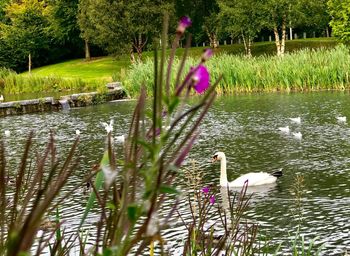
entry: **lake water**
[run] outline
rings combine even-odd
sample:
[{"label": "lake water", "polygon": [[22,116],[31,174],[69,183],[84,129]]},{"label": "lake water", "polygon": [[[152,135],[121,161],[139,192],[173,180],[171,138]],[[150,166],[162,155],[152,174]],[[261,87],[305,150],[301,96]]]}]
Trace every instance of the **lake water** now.
[{"label": "lake water", "polygon": [[[228,179],[232,180],[241,174],[253,171],[271,171],[282,167],[285,175],[279,179],[276,185],[258,189],[254,193],[246,216],[249,220],[259,224],[259,232],[276,244],[282,242],[283,249],[290,247],[292,237],[298,231],[308,242],[315,238],[317,245],[323,244],[322,255],[342,255],[346,250],[350,251],[350,126],[346,123],[338,123],[336,116],[347,116],[350,120],[350,96],[348,92],[321,92],[312,93],[244,95],[228,97],[218,97],[201,127],[202,132],[188,158],[197,161],[203,176],[201,186],[215,186],[219,184],[220,169],[219,164],[211,164],[210,159],[216,151],[225,151],[228,162]],[[71,187],[91,170],[91,166],[99,162],[104,150],[105,129],[100,124],[114,118],[114,135],[119,135],[127,132],[135,101],[112,103],[67,111],[6,117],[0,119],[0,129],[3,137],[4,130],[11,130],[11,136],[5,138],[5,142],[8,146],[7,150],[10,161],[16,161],[19,149],[18,143],[23,143],[29,130],[35,130],[35,141],[42,145],[47,139],[51,128],[55,131],[59,152],[65,152],[74,140],[76,128],[81,131],[81,142],[79,148],[82,163],[66,187]],[[62,219],[66,219],[65,225],[71,227],[78,226],[85,204],[85,196],[78,191],[61,207]],[[172,228],[164,232],[164,236],[172,250],[173,255],[187,232],[178,217],[174,216],[171,222]],[[297,175],[304,178],[300,204],[297,203],[295,192]],[[302,132],[302,139],[298,139],[291,135],[280,133],[277,128],[289,125],[291,132]],[[185,219],[189,217],[188,204],[184,198],[180,203],[179,207]],[[186,191],[187,187],[183,177],[178,177],[176,185]],[[301,125],[294,124],[287,118],[301,116]],[[88,219],[86,226],[93,225],[96,220],[97,212]],[[116,152],[122,153],[120,144]],[[169,209],[172,202],[165,209]]]}]

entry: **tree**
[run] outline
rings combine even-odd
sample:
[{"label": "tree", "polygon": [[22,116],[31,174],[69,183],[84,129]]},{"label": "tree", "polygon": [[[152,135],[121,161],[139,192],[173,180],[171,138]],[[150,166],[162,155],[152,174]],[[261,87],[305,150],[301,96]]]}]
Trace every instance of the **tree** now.
[{"label": "tree", "polygon": [[33,58],[33,63],[38,65],[48,59],[51,39],[48,29],[48,20],[45,14],[45,6],[44,2],[33,0],[22,0],[24,1],[9,3],[5,8],[5,16],[9,22],[0,24],[0,39],[1,43],[0,46],[5,47],[1,50],[5,50],[8,54],[11,62],[9,66],[14,67],[17,69],[23,69],[27,62],[28,56],[30,64]]},{"label": "tree", "polygon": [[219,18],[217,15],[219,11],[219,8],[217,0],[210,0],[212,1],[204,0],[194,0],[190,1],[186,0],[177,0],[175,5],[176,13],[178,17],[185,16],[189,16],[193,22],[191,28],[190,26],[189,31],[193,36],[194,42],[198,43],[209,39],[210,45],[215,48],[218,44],[218,36],[221,31],[221,27],[219,22]]},{"label": "tree", "polygon": [[80,36],[80,31],[79,26],[77,21],[78,9],[79,0],[51,0],[46,10],[50,25],[50,30],[57,43],[63,46],[72,47],[75,49],[82,46],[82,40]]},{"label": "tree", "polygon": [[134,52],[137,53],[139,61],[142,57],[142,52],[151,37],[155,35],[159,35],[162,25],[163,11],[172,12],[173,9],[170,1],[158,0],[155,1],[149,0],[142,1],[138,0],[129,1],[125,0],[99,0],[95,1],[91,0],[80,0],[79,7],[79,13],[78,22],[82,32],[82,36],[85,41],[94,43],[105,49],[110,53],[121,53],[130,52],[132,59]]},{"label": "tree", "polygon": [[265,23],[263,10],[263,6],[261,1],[249,0],[219,0],[220,14],[221,19],[224,24],[225,31],[229,33],[233,39],[238,36],[242,37],[244,43],[245,51],[248,56],[251,56],[251,46],[254,39],[261,30]]},{"label": "tree", "polygon": [[333,31],[333,35],[341,41],[346,42],[350,42],[350,0],[329,0],[328,3],[328,9],[330,14],[332,18],[330,25],[331,26]]}]

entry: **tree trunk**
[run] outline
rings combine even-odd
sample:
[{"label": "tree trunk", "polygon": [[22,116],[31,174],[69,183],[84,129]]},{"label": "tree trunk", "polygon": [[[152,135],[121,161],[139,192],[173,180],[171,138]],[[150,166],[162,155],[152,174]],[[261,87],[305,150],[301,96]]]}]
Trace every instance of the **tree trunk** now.
[{"label": "tree trunk", "polygon": [[274,30],[273,28],[274,31],[275,41],[277,53],[277,56],[280,56],[281,54],[281,45],[279,37],[278,29],[277,26],[274,26]]},{"label": "tree trunk", "polygon": [[326,36],[328,39],[329,35],[329,31],[327,26],[325,30],[326,32]]},{"label": "tree trunk", "polygon": [[252,41],[249,35],[248,38],[248,47],[247,51],[248,49],[247,54],[249,58],[252,57],[251,50]]},{"label": "tree trunk", "polygon": [[281,38],[280,38],[278,29],[277,24],[275,24],[274,29],[275,41],[277,52],[277,56],[283,56],[285,51],[286,30],[286,16],[283,16],[282,19],[281,33],[282,32]]},{"label": "tree trunk", "polygon": [[134,52],[133,48],[134,48],[132,45],[130,52],[130,60],[133,65],[135,62],[136,62],[134,54]]},{"label": "tree trunk", "polygon": [[218,48],[218,43],[217,36],[215,32],[214,30],[214,32],[210,32],[208,28],[205,28],[205,30],[209,39],[210,46],[213,48]]},{"label": "tree trunk", "polygon": [[282,33],[281,48],[281,55],[284,55],[285,51],[285,47],[286,35],[286,16],[283,16],[282,21]]},{"label": "tree trunk", "polygon": [[246,57],[247,55],[250,59],[251,55],[251,43],[252,45],[251,39],[248,35],[247,38],[245,36],[243,32],[243,31],[242,29],[241,34],[245,50]]},{"label": "tree trunk", "polygon": [[88,40],[85,40],[85,60],[89,61],[90,59],[91,61],[90,48]]},{"label": "tree trunk", "polygon": [[31,58],[31,54],[29,52],[28,61],[28,70],[29,74],[31,74],[32,62]]}]

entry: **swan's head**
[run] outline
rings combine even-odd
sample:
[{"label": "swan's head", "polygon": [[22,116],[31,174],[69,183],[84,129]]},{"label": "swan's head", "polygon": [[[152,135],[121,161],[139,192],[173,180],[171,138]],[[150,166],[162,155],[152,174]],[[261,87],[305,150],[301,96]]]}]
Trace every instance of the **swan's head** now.
[{"label": "swan's head", "polygon": [[225,158],[225,154],[222,152],[217,152],[217,154],[216,152],[212,158],[212,162],[215,162],[224,158]]}]

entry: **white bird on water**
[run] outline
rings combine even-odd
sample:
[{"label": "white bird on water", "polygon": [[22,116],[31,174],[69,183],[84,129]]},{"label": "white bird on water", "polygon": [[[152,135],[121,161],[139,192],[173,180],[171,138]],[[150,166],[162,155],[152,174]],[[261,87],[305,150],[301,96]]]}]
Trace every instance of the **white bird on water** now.
[{"label": "white bird on water", "polygon": [[216,152],[212,158],[212,162],[220,161],[220,186],[225,187],[241,187],[246,183],[244,182],[248,181],[248,186],[257,186],[267,184],[275,183],[277,180],[277,178],[282,176],[283,175],[282,168],[272,173],[260,172],[253,173],[249,173],[245,174],[230,182],[227,179],[226,162],[226,158],[224,153],[222,152]]},{"label": "white bird on water", "polygon": [[301,118],[299,117],[295,117],[297,118],[288,118],[292,121],[291,122],[298,124],[301,124]]},{"label": "white bird on water", "polygon": [[337,116],[336,118],[338,122],[340,122],[345,123],[347,120],[346,116]]},{"label": "white bird on water", "polygon": [[297,139],[301,140],[302,138],[302,133],[300,132],[296,132],[294,133],[293,131],[292,135],[293,135],[295,139]]},{"label": "white bird on water", "polygon": [[105,122],[100,123],[104,126],[104,127],[108,134],[109,133],[113,131],[113,126],[114,120],[110,120],[110,123],[109,124]]},{"label": "white bird on water", "polygon": [[0,102],[1,104],[4,100],[4,99],[3,95],[0,95]]},{"label": "white bird on water", "polygon": [[124,144],[125,142],[125,135],[119,135],[121,136],[116,136],[115,139],[117,143]]},{"label": "white bird on water", "polygon": [[5,136],[8,136],[6,137],[10,136],[11,132],[9,130],[5,130],[4,132]]},{"label": "white bird on water", "polygon": [[290,132],[289,126],[285,126],[287,127],[279,127],[278,130],[283,133],[289,134]]}]

